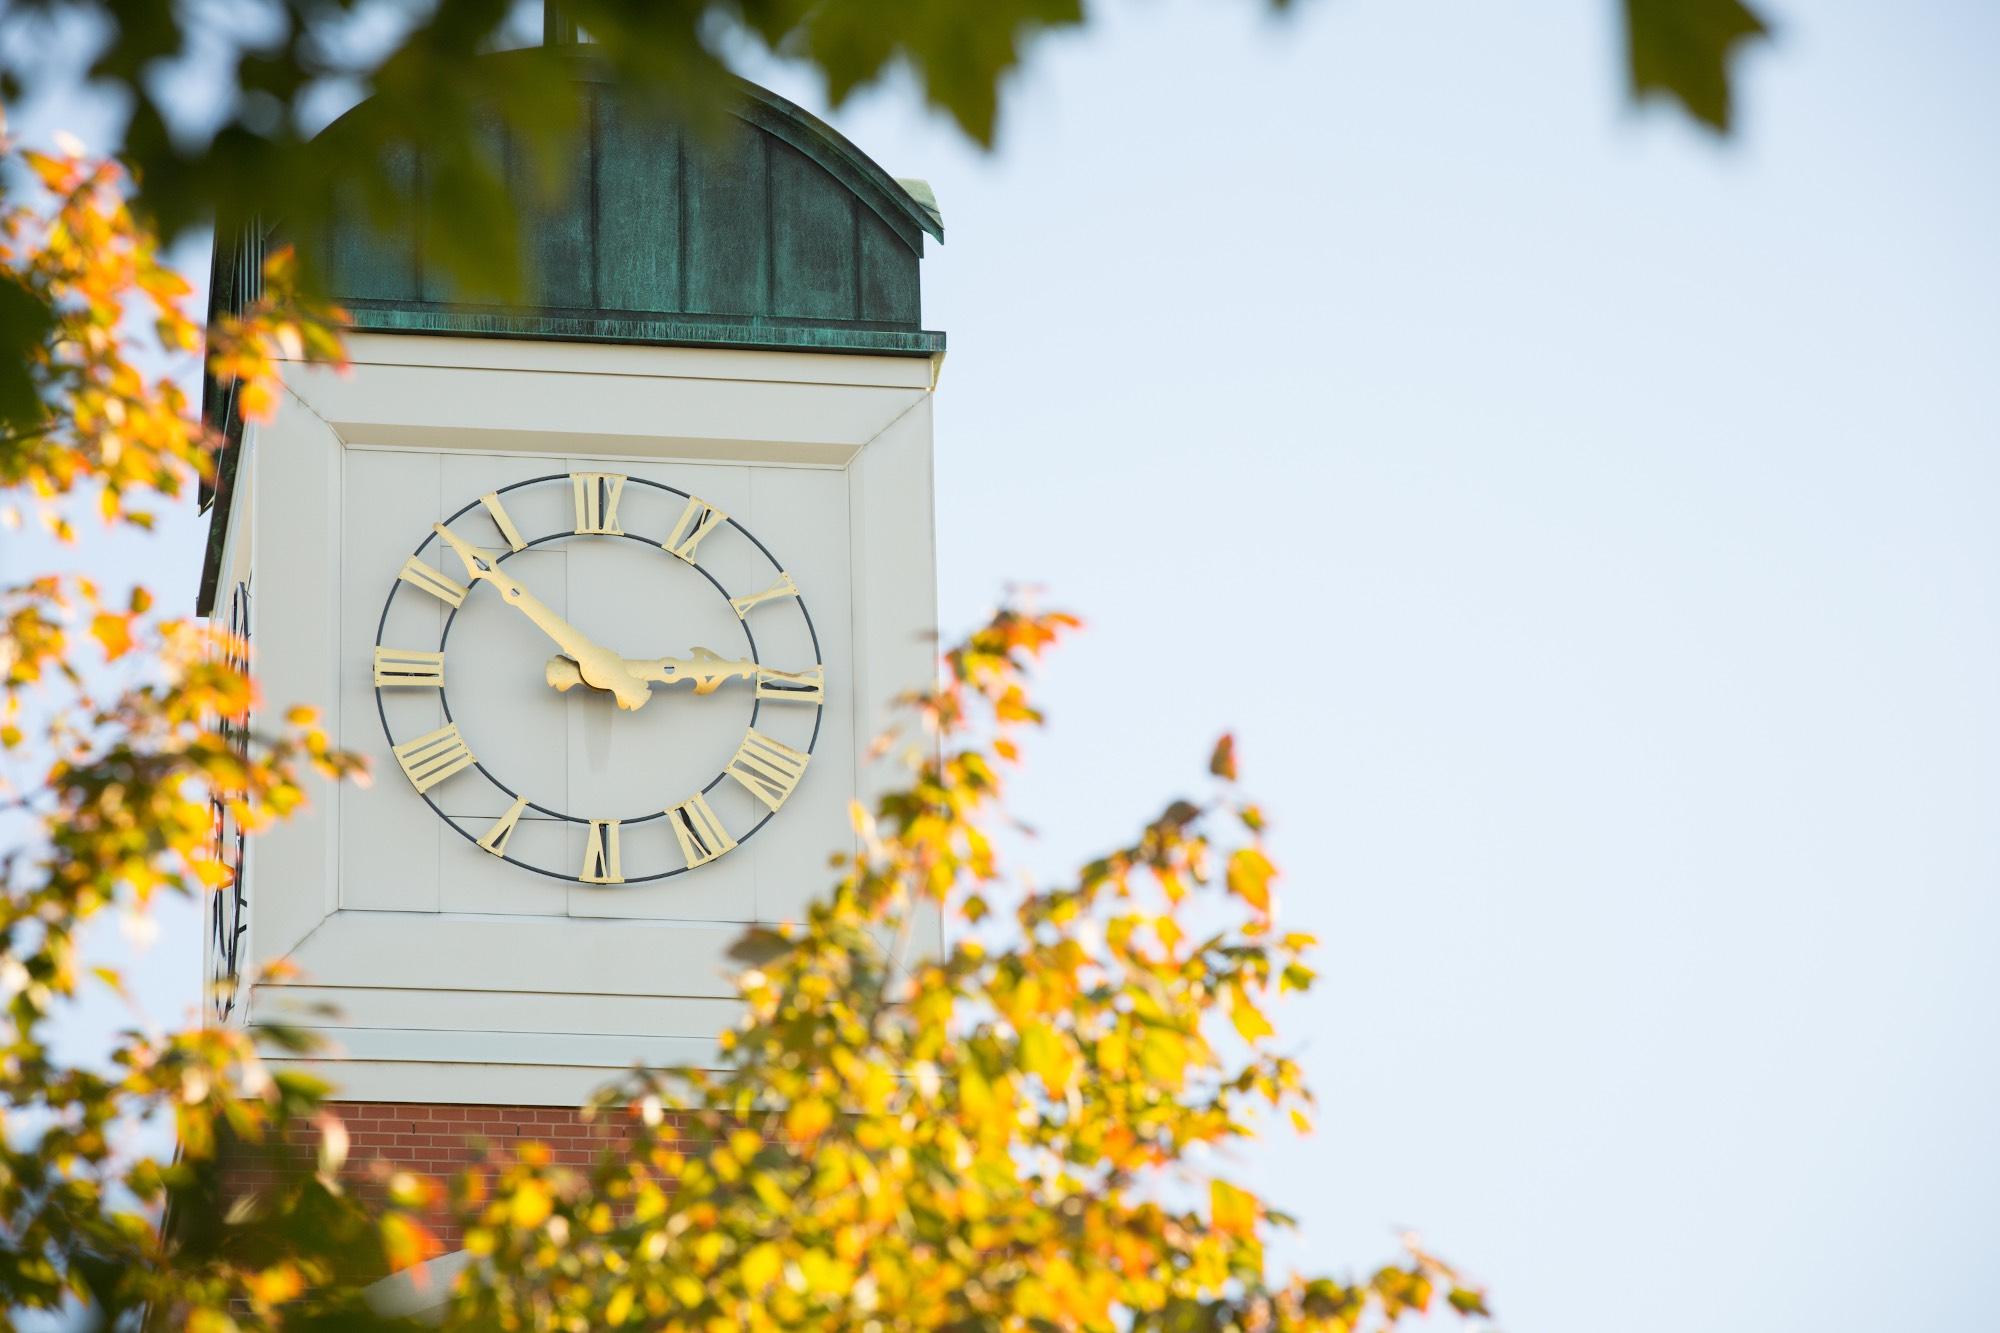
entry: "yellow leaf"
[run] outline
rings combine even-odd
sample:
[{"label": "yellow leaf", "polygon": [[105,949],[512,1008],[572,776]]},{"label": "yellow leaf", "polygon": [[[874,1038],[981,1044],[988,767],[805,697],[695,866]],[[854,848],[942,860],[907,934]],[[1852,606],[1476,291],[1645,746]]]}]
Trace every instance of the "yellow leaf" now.
[{"label": "yellow leaf", "polygon": [[789,1138],[798,1143],[811,1143],[834,1121],[834,1107],[824,1099],[808,1096],[795,1102],[785,1116],[785,1129]]},{"label": "yellow leaf", "polygon": [[1276,869],[1265,855],[1256,848],[1247,847],[1238,849],[1230,855],[1227,870],[1228,889],[1262,915],[1270,912],[1270,883],[1276,874]]},{"label": "yellow leaf", "polygon": [[820,1249],[809,1249],[800,1255],[800,1268],[810,1293],[844,1296],[851,1290],[856,1279],[855,1271],[850,1265]]},{"label": "yellow leaf", "polygon": [[509,1204],[509,1217],[514,1226],[524,1229],[532,1229],[538,1227],[549,1218],[553,1210],[553,1200],[547,1189],[539,1180],[529,1179],[517,1186]]},{"label": "yellow leaf", "polygon": [[1273,1026],[1240,984],[1232,984],[1228,992],[1228,1004],[1231,1021],[1240,1035],[1247,1041],[1255,1042],[1274,1034],[1275,1030]]},{"label": "yellow leaf", "polygon": [[782,1253],[773,1242],[763,1242],[752,1248],[741,1261],[740,1269],[746,1290],[753,1293],[760,1292],[776,1280],[782,1270]]},{"label": "yellow leaf", "polygon": [[1211,1217],[1214,1228],[1224,1234],[1246,1239],[1252,1236],[1261,1211],[1257,1197],[1220,1179],[1211,1180]]}]

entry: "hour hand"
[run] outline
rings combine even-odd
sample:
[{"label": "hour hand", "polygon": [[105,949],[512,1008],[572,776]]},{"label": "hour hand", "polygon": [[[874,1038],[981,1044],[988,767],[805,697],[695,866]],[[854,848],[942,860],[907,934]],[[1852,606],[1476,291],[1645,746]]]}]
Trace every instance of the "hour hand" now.
[{"label": "hour hand", "polygon": [[[726,659],[706,648],[696,647],[689,658],[668,658],[625,661],[624,666],[632,679],[639,682],[670,684],[693,682],[696,695],[710,694],[730,679],[752,679],[759,668],[753,659]],[[573,659],[559,655],[548,662],[545,672],[547,682],[560,691],[582,683],[591,683]]]}]

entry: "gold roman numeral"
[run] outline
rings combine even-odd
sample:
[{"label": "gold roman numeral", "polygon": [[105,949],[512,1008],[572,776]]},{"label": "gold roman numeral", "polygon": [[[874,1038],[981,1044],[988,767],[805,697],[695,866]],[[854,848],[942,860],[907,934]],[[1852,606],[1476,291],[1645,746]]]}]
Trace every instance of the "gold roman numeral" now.
[{"label": "gold roman numeral", "polygon": [[576,473],[571,475],[574,502],[575,534],[624,535],[618,519],[617,507],[627,478],[618,474]]},{"label": "gold roman numeral", "polygon": [[500,534],[514,553],[525,549],[525,543],[515,525],[499,499],[497,492],[488,492],[480,497],[480,501],[487,511]]},{"label": "gold roman numeral", "polygon": [[687,866],[694,868],[712,861],[738,845],[706,802],[704,795],[698,793],[687,801],[668,810],[667,815]]},{"label": "gold roman numeral", "polygon": [[790,673],[759,668],[754,698],[818,704],[823,703],[823,665],[816,665],[802,672]]},{"label": "gold roman numeral", "polygon": [[405,686],[442,688],[444,684],[444,653],[378,647],[374,648],[374,684],[378,687],[396,687]]},{"label": "gold roman numeral", "polygon": [[454,608],[461,606],[467,594],[467,588],[412,555],[403,565],[397,577],[403,581],[443,601]]},{"label": "gold roman numeral", "polygon": [[788,572],[781,571],[776,582],[768,588],[758,593],[730,599],[730,605],[741,620],[746,618],[749,611],[761,603],[783,597],[794,597],[798,595],[798,589]]},{"label": "gold roman numeral", "polygon": [[729,517],[726,513],[697,497],[690,496],[670,535],[662,545],[665,550],[689,563],[695,563],[699,542]]},{"label": "gold roman numeral", "polygon": [[585,883],[602,884],[614,884],[623,882],[619,848],[620,820],[591,820],[580,879]]},{"label": "gold roman numeral", "polygon": [[432,787],[476,762],[454,722],[396,747],[393,751],[404,773],[421,794]]},{"label": "gold roman numeral", "polygon": [[526,796],[517,796],[513,804],[477,841],[481,848],[498,857],[504,857],[508,843],[527,805]]},{"label": "gold roman numeral", "polygon": [[807,767],[810,755],[751,729],[724,771],[772,811],[776,812],[798,785]]}]

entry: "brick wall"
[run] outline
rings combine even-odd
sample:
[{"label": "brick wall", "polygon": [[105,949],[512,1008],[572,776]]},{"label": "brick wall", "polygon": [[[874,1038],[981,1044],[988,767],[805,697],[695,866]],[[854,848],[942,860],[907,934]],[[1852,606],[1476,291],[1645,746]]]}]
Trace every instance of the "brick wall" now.
[{"label": "brick wall", "polygon": [[[617,1120],[587,1122],[576,1108],[342,1101],[328,1103],[349,1131],[349,1150],[345,1174],[359,1197],[380,1193],[380,1170],[374,1164],[424,1174],[444,1182],[461,1169],[484,1159],[487,1146],[503,1150],[527,1141],[548,1144],[556,1162],[581,1168],[593,1163],[599,1153],[624,1141],[628,1132]],[[317,1157],[317,1131],[299,1136],[281,1155],[241,1148],[225,1152],[224,1189],[230,1196],[270,1186],[280,1173],[310,1164]],[[446,1248],[457,1248],[462,1238],[457,1228],[440,1213],[427,1221]]]}]

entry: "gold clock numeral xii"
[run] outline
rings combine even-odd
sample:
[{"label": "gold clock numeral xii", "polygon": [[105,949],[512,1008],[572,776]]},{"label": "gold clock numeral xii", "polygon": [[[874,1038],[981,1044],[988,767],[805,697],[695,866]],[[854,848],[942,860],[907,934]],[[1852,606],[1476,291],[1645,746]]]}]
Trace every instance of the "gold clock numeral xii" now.
[{"label": "gold clock numeral xii", "polygon": [[618,516],[618,505],[627,477],[617,474],[595,473],[572,473],[571,477],[574,505],[575,533],[579,535],[624,535]]}]

